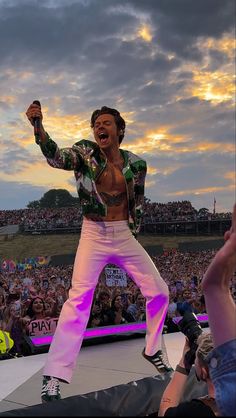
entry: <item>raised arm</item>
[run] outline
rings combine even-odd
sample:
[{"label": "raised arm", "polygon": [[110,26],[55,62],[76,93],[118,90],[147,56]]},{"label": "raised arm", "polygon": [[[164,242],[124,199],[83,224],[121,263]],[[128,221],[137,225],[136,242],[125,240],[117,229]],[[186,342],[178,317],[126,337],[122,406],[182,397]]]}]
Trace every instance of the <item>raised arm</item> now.
[{"label": "raised arm", "polygon": [[172,408],[178,406],[184,393],[184,391],[190,370],[186,370],[184,360],[186,352],[190,349],[189,343],[187,338],[185,338],[185,342],[181,358],[174,372],[170,381],[164,391],[161,399],[158,414],[158,416],[164,416],[168,408]]},{"label": "raised arm", "polygon": [[39,122],[38,127],[38,132],[40,139],[40,143],[43,143],[47,141],[47,135],[44,129],[42,121],[43,120],[43,116],[40,105],[35,103],[32,103],[28,108],[26,112],[26,115],[32,126],[34,126],[34,119],[37,118],[38,118]]},{"label": "raised arm", "polygon": [[53,167],[62,169],[67,170],[75,170],[79,171],[83,163],[83,160],[80,155],[75,149],[71,148],[64,148],[60,149],[57,144],[53,141],[45,130],[42,122],[43,116],[41,106],[33,102],[26,111],[26,115],[32,126],[34,126],[34,119],[37,118],[39,122],[37,130],[38,136],[38,143],[40,147],[42,152],[46,158],[49,165]]},{"label": "raised arm", "polygon": [[227,342],[236,338],[236,306],[230,292],[229,284],[232,277],[236,270],[236,203],[233,208],[232,221],[232,225],[229,231],[225,232],[225,243],[221,249],[216,254],[209,266],[204,276],[202,283],[206,306],[208,315],[209,325],[213,336],[214,346],[217,347]]}]

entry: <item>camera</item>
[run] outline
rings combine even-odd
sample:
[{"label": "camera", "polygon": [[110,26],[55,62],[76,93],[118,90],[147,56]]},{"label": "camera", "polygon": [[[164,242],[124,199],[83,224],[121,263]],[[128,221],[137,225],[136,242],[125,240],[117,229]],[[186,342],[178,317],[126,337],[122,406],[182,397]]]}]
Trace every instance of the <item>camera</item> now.
[{"label": "camera", "polygon": [[178,326],[181,332],[188,338],[190,349],[185,355],[184,361],[186,369],[190,371],[191,367],[195,360],[196,352],[198,346],[197,344],[197,340],[199,336],[203,332],[199,321],[197,317],[194,313],[190,312],[185,312],[181,320],[179,321]]},{"label": "camera", "polygon": [[194,313],[190,312],[185,312],[183,318],[179,321],[178,326],[181,332],[188,338],[190,346],[194,343],[196,343],[198,336],[202,333],[202,329],[199,321],[197,317]]}]

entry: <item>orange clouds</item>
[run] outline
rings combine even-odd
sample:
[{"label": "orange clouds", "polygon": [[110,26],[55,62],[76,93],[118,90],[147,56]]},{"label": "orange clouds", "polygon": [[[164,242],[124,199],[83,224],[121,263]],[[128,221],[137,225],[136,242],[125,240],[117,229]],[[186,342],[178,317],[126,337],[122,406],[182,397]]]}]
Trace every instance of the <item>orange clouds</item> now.
[{"label": "orange clouds", "polygon": [[219,192],[223,192],[228,191],[229,193],[232,189],[233,192],[235,187],[233,184],[230,184],[226,186],[218,186],[202,188],[198,188],[194,189],[194,188],[171,192],[167,192],[166,195],[175,197],[184,196],[188,194],[192,195],[201,195],[214,193]]},{"label": "orange clouds", "polygon": [[232,171],[228,172],[226,172],[224,176],[225,179],[229,179],[235,186],[236,177],[235,174],[235,171],[230,172]]},{"label": "orange clouds", "polygon": [[73,145],[74,142],[83,138],[87,138],[91,131],[89,124],[87,119],[83,119],[83,115],[59,115],[50,113],[50,115],[45,115],[45,129],[50,132],[52,136],[56,137],[58,140],[68,143],[68,145]]},{"label": "orange clouds", "polygon": [[6,104],[11,105],[15,103],[16,103],[16,96],[8,95],[3,95],[1,96],[0,94],[0,102],[2,102]]},{"label": "orange clouds", "polygon": [[136,139],[133,142],[126,145],[126,148],[131,150],[133,152],[141,155],[144,154],[148,154],[157,155],[161,152],[163,154],[170,154],[170,153],[181,156],[181,154],[194,153],[225,153],[235,153],[235,148],[234,144],[226,143],[222,146],[222,143],[212,142],[206,139],[207,140],[197,142],[188,136],[170,134],[168,131],[168,127],[160,127],[155,131],[147,132],[144,137]]},{"label": "orange clouds", "polygon": [[[23,170],[17,173],[17,182],[28,183],[37,186],[41,186],[48,187],[48,189],[57,188],[65,188],[70,192],[75,194],[76,190],[75,179],[74,181],[74,185],[67,182],[74,179],[74,174],[72,170],[68,172],[64,170],[56,169],[49,166],[45,158],[41,154],[40,148],[36,149],[41,157],[41,160],[32,164],[31,164],[29,159],[28,165],[22,169]],[[1,179],[7,181],[16,181],[16,173],[9,174],[1,173]]]},{"label": "orange clouds", "polygon": [[214,103],[218,103],[233,100],[235,93],[235,88],[233,80],[234,76],[228,72],[228,74],[220,71],[211,72],[207,71],[202,71],[194,70],[193,75],[194,85],[192,91],[192,95],[204,100],[208,100]]},{"label": "orange clouds", "polygon": [[233,36],[227,35],[224,36],[220,39],[216,39],[212,38],[202,39],[200,43],[201,47],[201,48],[205,48],[210,50],[214,50],[214,49],[224,53],[230,58],[234,58],[235,54],[235,43],[234,34],[231,35]]},{"label": "orange clouds", "polygon": [[[88,119],[84,119],[82,115],[61,115],[51,112],[47,116],[48,108],[44,106],[43,111],[44,118],[43,122],[45,130],[55,139],[59,146],[71,146],[77,141],[84,138],[86,139],[90,134],[91,130]],[[21,144],[28,144],[34,141],[33,133],[33,129],[26,118],[25,114],[21,114],[22,119],[25,124],[23,128],[17,129],[17,136]],[[32,133],[33,134],[28,133],[30,128]],[[16,134],[16,130],[14,130],[14,134]]]},{"label": "orange clouds", "polygon": [[146,24],[143,24],[139,29],[137,33],[138,37],[139,37],[146,42],[148,42],[148,43],[152,41],[152,31],[150,26]]},{"label": "orange clouds", "polygon": [[157,174],[159,171],[157,168],[149,165],[147,168],[147,173],[152,176],[153,175]]},{"label": "orange clouds", "polygon": [[14,80],[16,79],[17,81],[24,80],[30,80],[28,79],[32,78],[33,74],[31,71],[18,71],[12,68],[6,68],[2,73],[3,77],[5,77],[9,80]]},{"label": "orange clouds", "polygon": [[[213,103],[219,103],[229,101],[235,102],[235,88],[234,84],[235,74],[235,43],[234,34],[228,34],[219,39],[208,38],[199,40],[198,45],[199,49],[204,52],[204,64],[200,70],[195,68],[192,69],[194,83],[191,94],[203,100],[207,100]],[[209,71],[212,57],[211,56],[211,52],[217,51],[227,56],[227,60],[222,60],[222,65],[219,64],[217,70],[213,71]]]}]

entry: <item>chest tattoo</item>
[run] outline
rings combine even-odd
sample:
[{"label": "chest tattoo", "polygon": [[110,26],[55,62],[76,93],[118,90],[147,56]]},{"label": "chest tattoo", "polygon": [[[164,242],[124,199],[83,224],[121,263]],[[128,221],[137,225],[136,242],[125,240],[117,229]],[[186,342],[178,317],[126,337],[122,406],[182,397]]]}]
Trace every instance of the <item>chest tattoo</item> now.
[{"label": "chest tattoo", "polygon": [[112,206],[118,206],[125,200],[126,196],[126,192],[123,192],[116,195],[111,195],[107,193],[103,192],[100,193],[103,199],[107,205],[107,206],[111,207]]}]

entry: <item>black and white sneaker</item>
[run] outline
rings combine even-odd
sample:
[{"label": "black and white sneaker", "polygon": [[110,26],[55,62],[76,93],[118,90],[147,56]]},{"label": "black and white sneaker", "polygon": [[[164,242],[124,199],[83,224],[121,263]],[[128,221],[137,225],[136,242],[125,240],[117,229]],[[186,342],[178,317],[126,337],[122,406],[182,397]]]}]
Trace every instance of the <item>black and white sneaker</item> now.
[{"label": "black and white sneaker", "polygon": [[150,356],[149,357],[146,353],[145,355],[145,349],[143,349],[142,353],[143,357],[153,364],[159,373],[164,374],[164,373],[173,371],[173,369],[169,363],[167,357],[168,356],[165,356],[162,350],[158,350],[154,355]]},{"label": "black and white sneaker", "polygon": [[56,400],[61,400],[60,389],[59,379],[52,377],[48,376],[44,376],[43,379],[43,383],[42,387],[41,396],[42,402],[50,402]]}]

